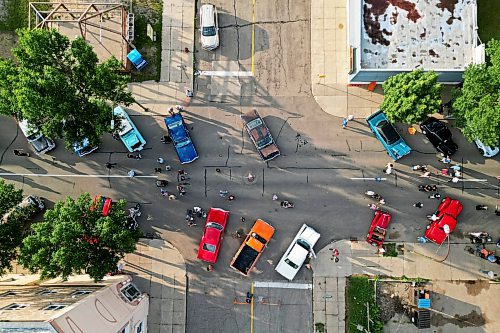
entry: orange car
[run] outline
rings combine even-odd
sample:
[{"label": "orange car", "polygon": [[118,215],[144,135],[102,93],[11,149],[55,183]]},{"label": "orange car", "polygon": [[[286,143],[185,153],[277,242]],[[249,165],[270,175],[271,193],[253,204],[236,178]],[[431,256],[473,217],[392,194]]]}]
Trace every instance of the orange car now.
[{"label": "orange car", "polygon": [[232,260],[230,267],[234,269],[243,275],[248,276],[250,272],[255,265],[260,256],[275,232],[275,229],[270,225],[262,220],[258,219],[252,228]]}]

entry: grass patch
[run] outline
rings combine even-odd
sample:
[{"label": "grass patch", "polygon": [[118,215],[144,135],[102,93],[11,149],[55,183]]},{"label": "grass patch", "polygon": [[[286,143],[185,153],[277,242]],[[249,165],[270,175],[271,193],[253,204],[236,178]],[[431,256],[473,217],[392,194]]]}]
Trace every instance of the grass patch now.
[{"label": "grass patch", "polygon": [[370,323],[370,333],[381,333],[383,330],[383,324],[379,318],[379,310],[375,299],[373,282],[369,281],[367,277],[356,276],[348,277],[347,284],[346,306],[347,316],[347,326],[346,328],[348,333],[357,333],[361,332],[357,328],[359,324],[366,330],[368,327],[367,308],[366,304],[369,303]]},{"label": "grass patch", "polygon": [[[133,43],[146,60],[148,61],[148,65],[141,71],[132,70],[132,81],[139,82],[150,80],[159,81],[161,70],[161,41],[163,0],[133,0],[133,11],[135,18],[135,34]],[[147,24],[150,23],[156,33],[156,41],[153,42],[147,35]]]},{"label": "grass patch", "polygon": [[383,246],[382,246],[385,251],[383,254],[384,257],[397,257],[398,254],[396,248],[396,244],[394,243],[384,243]]},{"label": "grass patch", "polygon": [[478,30],[481,41],[485,43],[494,38],[496,39],[500,39],[500,22],[498,18],[498,14],[500,11],[500,1],[496,0],[478,0],[478,24],[479,28]]}]

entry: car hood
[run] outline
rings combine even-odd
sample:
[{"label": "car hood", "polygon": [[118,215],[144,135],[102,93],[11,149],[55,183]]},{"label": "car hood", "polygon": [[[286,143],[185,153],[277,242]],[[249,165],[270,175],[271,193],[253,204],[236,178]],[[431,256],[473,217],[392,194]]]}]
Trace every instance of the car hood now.
[{"label": "car hood", "polygon": [[178,155],[179,159],[182,164],[189,163],[193,162],[194,161],[199,157],[195,148],[191,140],[187,138],[187,139],[179,143],[175,144],[175,148]]},{"label": "car hood", "polygon": [[391,149],[394,155],[399,157],[399,158],[404,156],[410,153],[411,152],[411,148],[402,140],[399,141],[399,142],[391,146]]}]

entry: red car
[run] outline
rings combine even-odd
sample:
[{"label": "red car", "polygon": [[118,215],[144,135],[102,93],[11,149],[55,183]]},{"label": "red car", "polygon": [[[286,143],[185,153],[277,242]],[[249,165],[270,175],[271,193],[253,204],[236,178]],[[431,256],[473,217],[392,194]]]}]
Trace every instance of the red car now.
[{"label": "red car", "polygon": [[207,217],[204,232],[200,242],[197,258],[210,263],[216,263],[218,255],[222,242],[227,222],[229,216],[229,212],[219,208],[210,208]]},{"label": "red car", "polygon": [[451,234],[456,227],[458,215],[462,212],[463,207],[460,201],[456,200],[447,197],[443,199],[436,212],[437,220],[432,222],[428,225],[425,233],[425,237],[429,240],[439,245],[443,243],[449,234]]},{"label": "red car", "polygon": [[374,246],[380,247],[383,245],[387,230],[387,228],[390,222],[392,217],[387,211],[377,210],[371,224],[367,238],[367,242]]},{"label": "red car", "polygon": [[112,199],[102,196],[96,196],[94,199],[93,206],[91,210],[95,209],[102,212],[102,216],[107,216],[109,213],[112,203]]}]

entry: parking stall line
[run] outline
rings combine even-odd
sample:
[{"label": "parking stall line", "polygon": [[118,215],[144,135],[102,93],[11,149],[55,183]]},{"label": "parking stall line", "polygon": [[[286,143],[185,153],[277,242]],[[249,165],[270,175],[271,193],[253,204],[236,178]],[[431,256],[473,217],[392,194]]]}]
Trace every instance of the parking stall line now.
[{"label": "parking stall line", "polygon": [[289,289],[310,290],[312,289],[312,284],[304,283],[297,283],[281,282],[261,281],[257,281],[252,284],[256,288],[276,288]]},{"label": "parking stall line", "polygon": [[105,175],[91,174],[87,175],[83,174],[41,174],[19,173],[0,173],[0,177],[16,176],[27,177],[62,177],[85,178],[158,178],[158,176],[143,176],[137,175],[132,177],[127,175]]},{"label": "parking stall line", "polygon": [[249,77],[253,76],[253,72],[249,71],[198,71],[196,76],[208,76],[229,77]]}]

